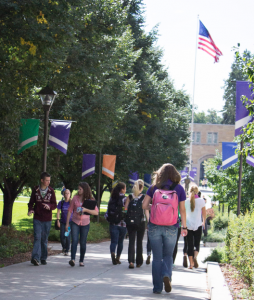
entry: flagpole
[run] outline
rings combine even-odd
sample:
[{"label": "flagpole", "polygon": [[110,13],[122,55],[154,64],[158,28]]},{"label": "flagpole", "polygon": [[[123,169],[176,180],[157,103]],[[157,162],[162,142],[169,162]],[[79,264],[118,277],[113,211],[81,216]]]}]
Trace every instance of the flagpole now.
[{"label": "flagpole", "polygon": [[98,176],[97,191],[97,202],[99,213],[98,211],[97,221],[99,224],[100,214],[100,189],[101,173],[101,151],[100,149],[99,158],[99,163],[98,163],[99,165],[98,170],[99,168],[98,172]]},{"label": "flagpole", "polygon": [[192,143],[193,137],[193,132],[194,114],[194,106],[195,88],[195,84],[196,70],[197,52],[198,33],[199,27],[199,14],[197,17],[197,27],[196,38],[195,51],[195,55],[194,72],[194,76],[193,89],[193,93],[192,110],[192,114],[191,129],[190,146],[190,150],[189,165],[190,167],[188,171],[188,174],[190,174],[190,172],[192,165],[192,147],[193,141]]},{"label": "flagpole", "polygon": [[242,171],[243,157],[242,153],[243,145],[243,140],[241,140],[240,149],[241,152],[240,157],[239,174],[238,191],[238,195],[237,212],[237,216],[241,215],[240,214],[241,200],[241,192],[242,176]]}]

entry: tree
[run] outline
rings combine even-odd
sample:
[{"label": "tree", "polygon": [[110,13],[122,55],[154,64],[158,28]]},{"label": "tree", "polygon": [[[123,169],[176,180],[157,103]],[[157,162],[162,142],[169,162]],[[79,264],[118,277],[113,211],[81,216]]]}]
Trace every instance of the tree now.
[{"label": "tree", "polygon": [[208,114],[206,115],[204,111],[200,112],[194,113],[194,123],[199,123],[208,124],[206,123],[215,124],[221,124],[222,120],[222,118],[218,115],[216,110],[214,109],[208,109]]},{"label": "tree", "polygon": [[[238,194],[239,165],[239,162],[224,170],[223,171],[221,167],[218,171],[217,166],[222,164],[222,160],[221,155],[217,152],[215,158],[208,160],[205,164],[205,172],[209,182],[213,185],[213,190],[216,195],[216,199],[223,203],[228,203],[231,210],[235,213],[237,212]],[[243,163],[242,179],[241,210],[242,213],[252,210],[254,201],[254,168],[247,164],[244,156]]]},{"label": "tree", "polygon": [[243,53],[243,58],[242,60],[237,57],[239,56],[235,56],[235,59],[231,67],[231,72],[229,73],[229,77],[228,79],[224,81],[224,93],[223,98],[225,102],[222,112],[223,116],[222,124],[230,124],[234,125],[235,123],[235,118],[236,96],[236,86],[235,81],[238,80],[243,81],[248,79],[248,75],[244,71],[244,65],[247,65],[250,60],[251,60],[252,56],[250,52],[246,50]]}]

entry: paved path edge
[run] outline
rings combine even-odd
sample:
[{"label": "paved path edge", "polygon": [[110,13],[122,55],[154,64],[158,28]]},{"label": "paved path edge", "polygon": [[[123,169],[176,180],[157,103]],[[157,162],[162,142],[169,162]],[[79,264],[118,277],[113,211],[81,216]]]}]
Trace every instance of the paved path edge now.
[{"label": "paved path edge", "polygon": [[226,282],[224,276],[218,263],[216,262],[207,262],[208,283],[208,286],[210,293],[211,300],[231,300],[233,299]]}]

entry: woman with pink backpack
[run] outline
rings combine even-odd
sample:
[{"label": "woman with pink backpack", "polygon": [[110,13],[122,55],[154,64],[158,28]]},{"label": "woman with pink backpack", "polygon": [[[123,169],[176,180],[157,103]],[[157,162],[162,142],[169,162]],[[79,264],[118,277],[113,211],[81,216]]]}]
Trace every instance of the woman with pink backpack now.
[{"label": "woman with pink backpack", "polygon": [[176,242],[179,225],[178,212],[178,206],[180,210],[181,220],[181,235],[186,237],[187,233],[185,203],[186,195],[182,186],[180,185],[181,177],[179,173],[172,164],[168,164],[161,165],[161,168],[154,172],[153,183],[149,188],[143,202],[143,209],[151,209],[151,213],[148,228],[148,234],[153,254],[152,272],[153,280],[153,293],[160,294],[162,291],[164,282],[164,288],[167,293],[171,291],[172,287],[171,285],[173,261],[173,253]]}]

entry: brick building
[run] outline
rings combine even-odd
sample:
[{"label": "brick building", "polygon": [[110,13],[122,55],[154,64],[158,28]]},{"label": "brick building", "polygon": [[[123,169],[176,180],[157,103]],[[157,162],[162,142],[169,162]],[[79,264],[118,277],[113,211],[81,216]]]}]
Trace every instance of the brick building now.
[{"label": "brick building", "polygon": [[[232,142],[234,138],[235,129],[235,125],[215,124],[205,124],[193,123],[193,133],[192,156],[192,167],[197,167],[197,175],[194,182],[199,183],[204,177],[204,167],[203,162],[208,159],[214,157],[216,153],[217,148],[221,154],[222,150],[222,142]],[[188,156],[189,154],[190,148],[188,146],[187,151]],[[188,128],[191,130],[191,127]]]}]

